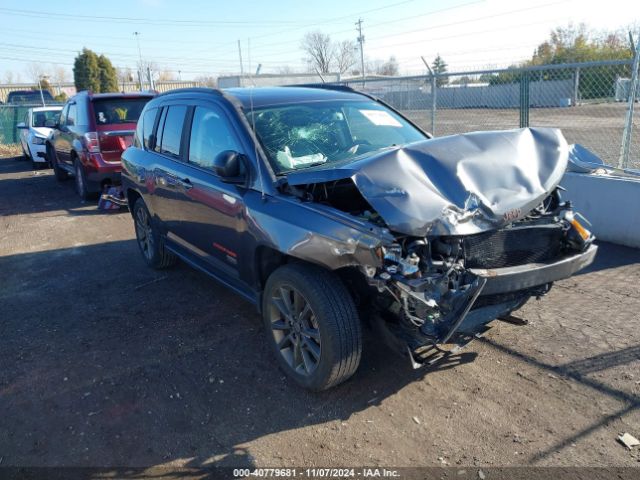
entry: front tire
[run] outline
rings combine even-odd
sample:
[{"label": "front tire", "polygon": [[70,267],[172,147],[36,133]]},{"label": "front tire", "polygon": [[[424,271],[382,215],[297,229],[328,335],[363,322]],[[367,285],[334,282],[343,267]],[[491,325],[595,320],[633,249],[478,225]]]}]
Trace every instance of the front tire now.
[{"label": "front tire", "polygon": [[61,182],[67,180],[69,176],[68,172],[60,167],[57,160],[57,156],[54,149],[51,145],[47,145],[47,154],[48,160],[54,172],[56,180]]},{"label": "front tire", "polygon": [[24,146],[21,141],[21,146],[23,154],[22,158],[20,159],[26,161],[31,159],[29,154],[28,154],[27,150],[25,150]]},{"label": "front tire", "polygon": [[279,364],[286,374],[304,388],[315,391],[325,390],[343,382],[353,375],[359,366],[362,349],[362,338],[360,321],[352,298],[340,279],[333,273],[315,266],[298,264],[287,264],[275,270],[268,279],[263,293],[262,314],[268,338]]},{"label": "front tire", "polygon": [[142,198],[138,198],[133,205],[133,216],[135,227],[136,239],[141,253],[146,263],[151,267],[155,269],[162,269],[167,268],[175,264],[176,260],[176,256],[165,248],[164,242],[161,237]]}]

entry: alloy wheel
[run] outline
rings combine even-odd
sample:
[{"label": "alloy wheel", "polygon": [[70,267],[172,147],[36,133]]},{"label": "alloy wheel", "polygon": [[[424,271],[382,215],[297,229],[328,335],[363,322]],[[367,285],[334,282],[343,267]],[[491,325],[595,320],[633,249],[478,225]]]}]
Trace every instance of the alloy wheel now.
[{"label": "alloy wheel", "polygon": [[145,208],[138,208],[136,211],[135,227],[137,240],[141,250],[147,259],[151,260],[153,253],[153,233],[150,218]]},{"label": "alloy wheel", "polygon": [[315,315],[308,301],[295,287],[288,285],[280,285],[272,295],[271,300],[270,324],[277,349],[290,367],[297,373],[304,376],[310,376],[316,369],[320,361],[321,353],[321,344],[320,333]]}]

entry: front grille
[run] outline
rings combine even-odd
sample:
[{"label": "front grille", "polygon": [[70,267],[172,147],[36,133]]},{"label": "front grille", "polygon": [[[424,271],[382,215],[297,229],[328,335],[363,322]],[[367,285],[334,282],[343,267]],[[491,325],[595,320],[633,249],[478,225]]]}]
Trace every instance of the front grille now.
[{"label": "front grille", "polygon": [[562,245],[563,230],[558,224],[549,225],[523,226],[502,229],[463,237],[463,245],[465,257],[465,264],[467,268],[498,268],[533,263],[543,262],[557,257],[560,253]]}]

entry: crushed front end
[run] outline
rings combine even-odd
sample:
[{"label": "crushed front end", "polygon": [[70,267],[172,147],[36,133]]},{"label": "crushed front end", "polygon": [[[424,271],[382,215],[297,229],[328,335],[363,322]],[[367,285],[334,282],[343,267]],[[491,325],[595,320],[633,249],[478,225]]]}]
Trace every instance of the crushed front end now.
[{"label": "crushed front end", "polygon": [[522,306],[532,297],[541,297],[551,289],[553,282],[569,276],[593,262],[597,249],[593,242],[594,238],[568,202],[560,202],[559,190],[555,190],[551,196],[524,218],[498,229],[470,235],[458,235],[417,238],[406,236],[398,237],[397,242],[382,249],[383,267],[368,281],[379,293],[375,301],[377,309],[377,327],[385,329],[400,341],[395,346],[411,355],[414,365],[421,365],[421,353],[428,346],[440,348],[444,344],[457,342],[481,332],[487,323],[508,315]]}]

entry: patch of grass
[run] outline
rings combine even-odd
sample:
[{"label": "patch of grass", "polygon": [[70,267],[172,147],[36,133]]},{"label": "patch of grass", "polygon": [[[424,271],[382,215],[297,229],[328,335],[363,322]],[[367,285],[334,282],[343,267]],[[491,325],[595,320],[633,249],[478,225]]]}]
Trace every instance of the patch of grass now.
[{"label": "patch of grass", "polygon": [[7,157],[16,157],[22,155],[22,150],[20,144],[0,144],[0,158]]}]

